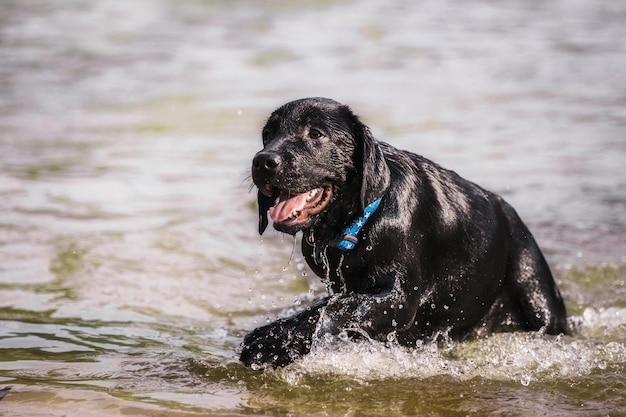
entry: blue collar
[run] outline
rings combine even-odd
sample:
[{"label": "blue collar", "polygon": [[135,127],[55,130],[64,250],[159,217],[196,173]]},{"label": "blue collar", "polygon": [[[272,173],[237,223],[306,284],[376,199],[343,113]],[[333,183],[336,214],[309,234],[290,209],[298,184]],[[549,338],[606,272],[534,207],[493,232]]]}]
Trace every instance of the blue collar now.
[{"label": "blue collar", "polygon": [[355,219],[351,224],[344,228],[339,236],[330,242],[330,246],[335,247],[345,252],[353,250],[358,242],[358,235],[366,224],[371,216],[378,208],[382,199],[382,196],[365,207],[363,215]]}]

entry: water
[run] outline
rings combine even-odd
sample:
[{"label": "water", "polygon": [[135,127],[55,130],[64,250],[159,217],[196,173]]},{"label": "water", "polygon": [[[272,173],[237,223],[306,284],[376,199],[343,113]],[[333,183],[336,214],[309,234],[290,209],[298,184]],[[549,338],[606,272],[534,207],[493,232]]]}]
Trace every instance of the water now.
[{"label": "water", "polygon": [[[0,415],[20,416],[363,415],[626,416],[626,171],[621,160],[626,156],[626,6],[621,2],[581,0],[548,3],[471,1],[381,2],[372,1],[235,2],[162,0],[89,2],[77,1],[3,2],[0,7],[0,386],[14,388],[0,404]],[[255,373],[237,364],[237,348],[246,330],[312,302],[324,292],[322,283],[305,268],[292,239],[270,231],[261,239],[256,233],[255,195],[247,175],[251,157],[260,147],[259,130],[270,111],[287,100],[310,95],[328,96],[350,104],[380,139],[424,155],[505,196],[527,222],[548,257],[578,331],[574,337],[547,337],[531,334],[502,334],[465,343],[424,346],[414,351],[371,343],[320,345],[304,360],[276,372]]]}]

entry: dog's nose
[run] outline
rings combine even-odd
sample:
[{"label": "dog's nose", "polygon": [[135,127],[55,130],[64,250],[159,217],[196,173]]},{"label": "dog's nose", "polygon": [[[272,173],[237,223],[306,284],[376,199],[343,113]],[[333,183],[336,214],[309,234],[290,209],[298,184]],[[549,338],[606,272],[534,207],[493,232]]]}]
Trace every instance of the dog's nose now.
[{"label": "dog's nose", "polygon": [[258,170],[264,171],[268,173],[272,173],[276,172],[281,163],[281,158],[278,154],[271,152],[265,152],[261,151],[253,159],[253,169]]}]

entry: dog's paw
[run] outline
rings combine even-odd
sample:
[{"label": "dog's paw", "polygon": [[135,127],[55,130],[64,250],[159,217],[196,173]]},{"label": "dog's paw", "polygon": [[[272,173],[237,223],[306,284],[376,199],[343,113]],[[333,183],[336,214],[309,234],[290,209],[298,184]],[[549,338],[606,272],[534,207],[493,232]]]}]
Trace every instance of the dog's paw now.
[{"label": "dog's paw", "polygon": [[311,347],[311,335],[309,331],[302,332],[296,320],[281,320],[265,326],[255,329],[244,338],[240,360],[244,365],[256,370],[274,369],[288,365],[309,352]]},{"label": "dog's paw", "polygon": [[275,332],[276,329],[268,329],[267,326],[256,329],[245,337],[242,346],[242,351],[240,357],[240,361],[245,365],[255,370],[271,369],[287,365],[295,360],[290,353],[288,349],[288,344],[285,338],[285,334]]}]

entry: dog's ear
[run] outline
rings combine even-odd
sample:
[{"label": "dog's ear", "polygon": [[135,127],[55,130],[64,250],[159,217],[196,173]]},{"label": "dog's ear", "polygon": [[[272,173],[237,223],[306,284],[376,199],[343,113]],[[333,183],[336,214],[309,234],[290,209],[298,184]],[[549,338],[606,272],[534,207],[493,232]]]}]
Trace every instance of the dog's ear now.
[{"label": "dog's ear", "polygon": [[261,236],[264,232],[268,224],[268,218],[267,213],[270,207],[274,206],[275,199],[271,197],[265,195],[258,191],[257,198],[259,218],[259,233]]},{"label": "dog's ear", "polygon": [[373,136],[369,128],[359,120],[357,119],[353,126],[353,132],[356,142],[357,148],[357,152],[361,154],[360,159],[362,175],[361,193],[360,197],[363,210],[369,204],[382,196],[388,187],[390,182],[390,172],[384,157],[382,149],[377,141]]}]

